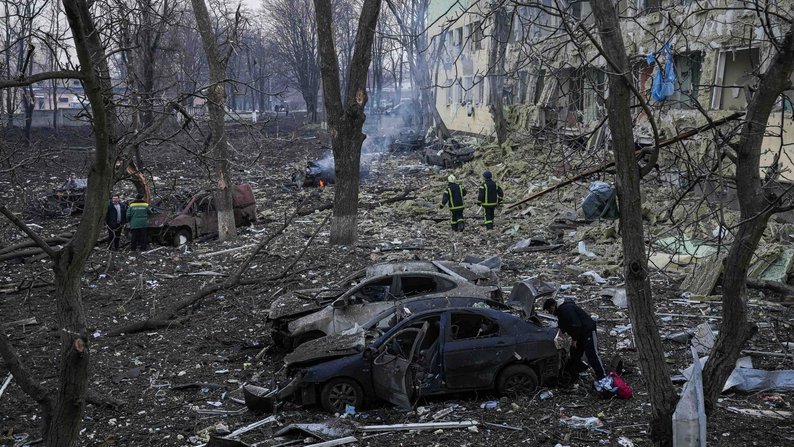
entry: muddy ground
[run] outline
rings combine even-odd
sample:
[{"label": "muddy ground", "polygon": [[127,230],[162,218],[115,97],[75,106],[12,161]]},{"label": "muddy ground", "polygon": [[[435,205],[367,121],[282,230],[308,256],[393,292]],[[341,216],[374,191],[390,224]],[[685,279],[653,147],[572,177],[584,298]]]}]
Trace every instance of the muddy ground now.
[{"label": "muddy ground", "polygon": [[[446,171],[423,165],[419,153],[376,156],[362,189],[358,244],[348,248],[328,245],[328,228],[323,228],[302,257],[296,258],[327,214],[334,188],[293,190],[289,176],[307,160],[324,156],[324,135],[282,116],[277,138],[273,123],[254,132],[237,127],[230,130],[237,154],[232,176],[252,184],[257,198],[260,222],[229,242],[195,241],[186,250],[162,246],[148,253],[110,252],[97,245],[83,276],[85,309],[91,334],[91,391],[120,405],[88,404],[79,441],[83,446],[200,445],[212,431],[230,431],[266,417],[241,410],[245,407],[231,400],[230,394],[246,381],[267,385],[277,374],[282,354],[268,347],[271,342],[264,321],[273,298],[293,288],[321,286],[378,261],[502,256],[501,283],[507,287],[519,278],[539,275],[555,284],[598,317],[601,351],[605,359],[619,353],[630,370],[624,376],[636,393],[632,400],[599,400],[582,384],[566,389],[550,388],[552,397],[541,400],[539,394],[513,400],[486,393],[471,393],[420,401],[416,411],[405,412],[383,404],[357,410],[352,422],[365,425],[433,421],[433,414],[450,407],[452,411],[437,421],[475,420],[508,427],[481,425],[475,429],[357,434],[360,445],[384,446],[567,445],[649,445],[647,424],[650,406],[629,333],[620,330],[628,321],[627,312],[598,294],[600,290],[622,284],[619,246],[613,222],[579,223],[550,227],[553,216],[568,208],[577,210],[586,184],[570,187],[531,203],[529,213],[498,211],[494,232],[482,230],[472,199],[483,167],[491,168],[506,189],[508,203],[524,195],[527,185],[553,183],[549,175],[558,171],[538,164],[544,154],[521,149],[506,155],[486,146],[468,166]],[[0,268],[0,323],[35,318],[35,324],[2,326],[25,362],[46,387],[56,387],[58,328],[53,314],[52,277],[47,260],[8,261]],[[42,234],[53,235],[72,230],[79,216],[45,218],[35,212],[34,202],[69,175],[84,176],[91,136],[79,134],[46,137],[31,150],[55,149],[59,158],[43,157],[0,177],[2,200]],[[708,425],[708,444],[781,446],[794,444],[793,420],[748,416],[730,412],[727,407],[792,411],[793,394],[769,391],[750,394],[725,393]],[[279,278],[212,294],[179,315],[179,322],[168,328],[120,336],[107,336],[108,331],[147,318],[176,300],[228,275],[247,255],[249,249],[215,255],[218,251],[257,243],[273,234],[303,201],[300,213],[252,264],[245,278]],[[199,143],[184,139],[179,143],[144,147],[143,156],[158,197],[210,186],[209,170],[181,147],[195,150]],[[666,334],[692,328],[703,321],[718,322],[720,303],[681,300],[678,286],[684,274],[654,271],[651,279],[659,313],[685,316],[660,316],[661,331]],[[775,293],[751,290],[751,319],[763,324],[748,348],[763,351],[782,351],[781,342],[794,341],[791,307],[767,303],[789,299]],[[25,445],[38,439],[39,409],[12,381],[0,399],[0,446]],[[276,438],[273,434],[281,425],[333,418],[316,408],[300,408],[286,404],[278,415],[278,422],[248,432],[240,439],[262,446],[302,444],[307,435]],[[446,210],[437,209],[445,177],[451,170],[468,188],[467,227],[463,234],[449,232]],[[516,241],[533,236],[563,244],[557,250],[514,254],[508,250]],[[687,345],[664,341],[671,376],[692,362]],[[562,416],[600,417],[600,430],[575,429],[560,425]],[[794,361],[755,355],[754,366],[767,369],[794,369]],[[0,223],[2,247],[19,242],[24,237],[4,219]],[[645,186],[658,192],[668,187],[660,178],[650,178]],[[603,286],[579,274],[593,270],[608,281]],[[579,254],[576,243],[583,238],[595,258]],[[200,410],[243,411],[234,415],[205,415]],[[129,197],[132,186],[121,183],[115,189]],[[560,164],[566,170],[576,169],[576,161]],[[485,409],[483,403],[496,400],[497,408]],[[0,381],[9,373],[0,365]],[[398,249],[410,241],[411,250]],[[265,348],[261,361],[254,357]]]}]

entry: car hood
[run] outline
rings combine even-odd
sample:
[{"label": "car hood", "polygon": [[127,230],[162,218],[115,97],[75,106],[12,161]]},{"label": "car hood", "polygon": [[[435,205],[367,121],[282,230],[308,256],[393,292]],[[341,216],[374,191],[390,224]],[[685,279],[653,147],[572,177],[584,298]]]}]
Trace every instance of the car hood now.
[{"label": "car hood", "polygon": [[295,350],[284,357],[285,364],[289,367],[303,366],[320,362],[357,353],[362,351],[366,345],[366,333],[359,328],[357,332],[345,334],[336,334],[309,341],[298,346]]},{"label": "car hood", "polygon": [[286,318],[295,318],[315,311],[324,307],[336,298],[345,292],[340,289],[302,289],[283,295],[275,300],[272,304],[269,311],[269,319],[276,320]]}]

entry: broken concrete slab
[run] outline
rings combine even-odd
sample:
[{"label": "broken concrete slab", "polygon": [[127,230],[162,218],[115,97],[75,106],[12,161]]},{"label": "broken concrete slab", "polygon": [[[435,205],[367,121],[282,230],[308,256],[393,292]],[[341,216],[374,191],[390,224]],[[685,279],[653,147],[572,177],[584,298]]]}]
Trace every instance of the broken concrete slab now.
[{"label": "broken concrete slab", "polygon": [[697,258],[701,258],[708,257],[718,252],[718,247],[709,245],[703,241],[695,239],[691,239],[684,236],[673,236],[670,237],[658,239],[653,242],[653,246],[669,253],[682,254],[688,255]]},{"label": "broken concrete slab", "polygon": [[600,295],[610,297],[613,304],[618,307],[624,309],[628,307],[627,298],[625,287],[621,287],[617,288],[611,288],[605,289],[600,292]]},{"label": "broken concrete slab", "polygon": [[724,268],[724,260],[727,256],[726,252],[705,259],[699,260],[692,272],[685,278],[680,287],[680,290],[690,292],[695,295],[710,295],[714,288]]},{"label": "broken concrete slab", "polygon": [[532,237],[532,238],[520,240],[510,247],[509,251],[514,253],[527,252],[548,251],[555,250],[563,246],[563,244],[550,244],[542,237]]}]

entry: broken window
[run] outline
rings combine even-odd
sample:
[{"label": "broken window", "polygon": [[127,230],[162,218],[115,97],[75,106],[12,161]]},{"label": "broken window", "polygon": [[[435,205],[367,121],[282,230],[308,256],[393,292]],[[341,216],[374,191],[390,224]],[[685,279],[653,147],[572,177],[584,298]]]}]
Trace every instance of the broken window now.
[{"label": "broken window", "polygon": [[537,78],[535,82],[533,87],[533,91],[531,97],[532,104],[539,105],[543,91],[545,86],[545,77],[546,73],[545,70],[540,70],[537,75]]},{"label": "broken window", "polygon": [[425,294],[433,292],[436,287],[435,281],[431,277],[417,276],[401,276],[401,283],[400,294],[407,297]]},{"label": "broken window", "polygon": [[200,199],[199,203],[196,209],[198,212],[207,213],[215,211],[212,195],[208,195]]},{"label": "broken window", "polygon": [[570,2],[569,8],[569,12],[572,16],[581,20],[586,25],[594,25],[594,17],[591,6],[589,0],[575,0]]},{"label": "broken window", "polygon": [[456,80],[455,88],[456,92],[455,97],[455,101],[462,103],[464,98],[464,93],[461,79]]},{"label": "broken window", "polygon": [[444,90],[446,90],[446,103],[447,105],[451,105],[454,101],[453,94],[453,89],[452,87],[448,87]]},{"label": "broken window", "polygon": [[483,104],[485,100],[485,84],[483,76],[477,75],[475,78],[476,89],[475,102],[477,104]]},{"label": "broken window", "polygon": [[736,49],[719,52],[712,96],[711,109],[734,110],[742,110],[747,106],[751,92],[757,83],[757,73],[760,61],[760,52],[758,48]]},{"label": "broken window", "polygon": [[469,43],[471,52],[472,51],[482,50],[483,33],[481,25],[481,21],[477,21],[467,25],[467,35],[466,37]]},{"label": "broken window", "polygon": [[527,100],[527,94],[529,85],[529,73],[524,70],[518,72],[518,84],[519,82],[518,91],[518,103],[525,103]]},{"label": "broken window", "polygon": [[450,332],[450,340],[459,340],[477,338],[493,337],[499,335],[499,326],[497,322],[482,315],[465,313],[453,313],[451,317]]},{"label": "broken window", "polygon": [[463,28],[462,26],[453,30],[454,34],[454,38],[453,43],[454,46],[461,46],[463,41]]},{"label": "broken window", "polygon": [[680,54],[675,55],[675,63],[677,82],[677,89],[675,94],[671,99],[674,103],[676,108],[683,109],[693,109],[694,105],[697,100],[698,90],[700,83],[700,79],[702,60],[702,52],[696,52]]},{"label": "broken window", "polygon": [[463,79],[463,98],[462,102],[464,103],[472,101],[473,94],[472,90],[473,86],[473,81],[471,76],[464,76]]},{"label": "broken window", "polygon": [[352,292],[349,302],[349,304],[360,304],[372,302],[380,302],[388,300],[391,295],[390,290],[392,280],[391,276],[363,284],[356,290]]}]

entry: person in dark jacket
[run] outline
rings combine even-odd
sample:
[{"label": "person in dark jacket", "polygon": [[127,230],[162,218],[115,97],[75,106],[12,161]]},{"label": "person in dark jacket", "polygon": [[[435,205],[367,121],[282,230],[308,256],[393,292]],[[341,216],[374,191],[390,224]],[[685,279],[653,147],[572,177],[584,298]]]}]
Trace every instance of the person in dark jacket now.
[{"label": "person in dark jacket", "polygon": [[466,194],[465,187],[457,183],[454,175],[450,174],[448,177],[448,184],[446,189],[442,196],[441,208],[448,205],[452,215],[451,218],[451,227],[453,231],[463,231],[465,225],[463,213],[464,209],[464,205],[463,198]]},{"label": "person in dark jacket", "polygon": [[129,204],[126,215],[128,224],[131,231],[131,250],[134,251],[137,249],[144,251],[148,250],[148,237],[147,233],[148,217],[151,212],[149,205],[144,199],[143,194],[138,194],[135,200]]},{"label": "person in dark jacket", "polygon": [[480,185],[479,190],[477,204],[481,205],[484,211],[484,224],[487,230],[493,229],[494,223],[494,211],[497,206],[501,205],[503,198],[503,191],[492,179],[492,173],[486,170],[483,174],[483,183]]},{"label": "person in dark jacket", "polygon": [[106,224],[108,231],[108,236],[110,241],[109,248],[114,251],[118,251],[123,226],[126,222],[126,206],[120,202],[120,197],[118,194],[114,194],[109,202],[106,214]]},{"label": "person in dark jacket", "polygon": [[[543,309],[557,317],[559,329],[571,337],[572,341],[570,356],[572,368],[577,368],[581,363],[581,356],[585,355],[588,363],[593,370],[597,380],[603,379],[606,375],[604,366],[598,353],[596,330],[596,324],[589,314],[575,304],[572,300],[566,299],[560,304],[553,298],[548,298],[543,305]],[[582,369],[575,369],[571,372],[579,373]]]}]

